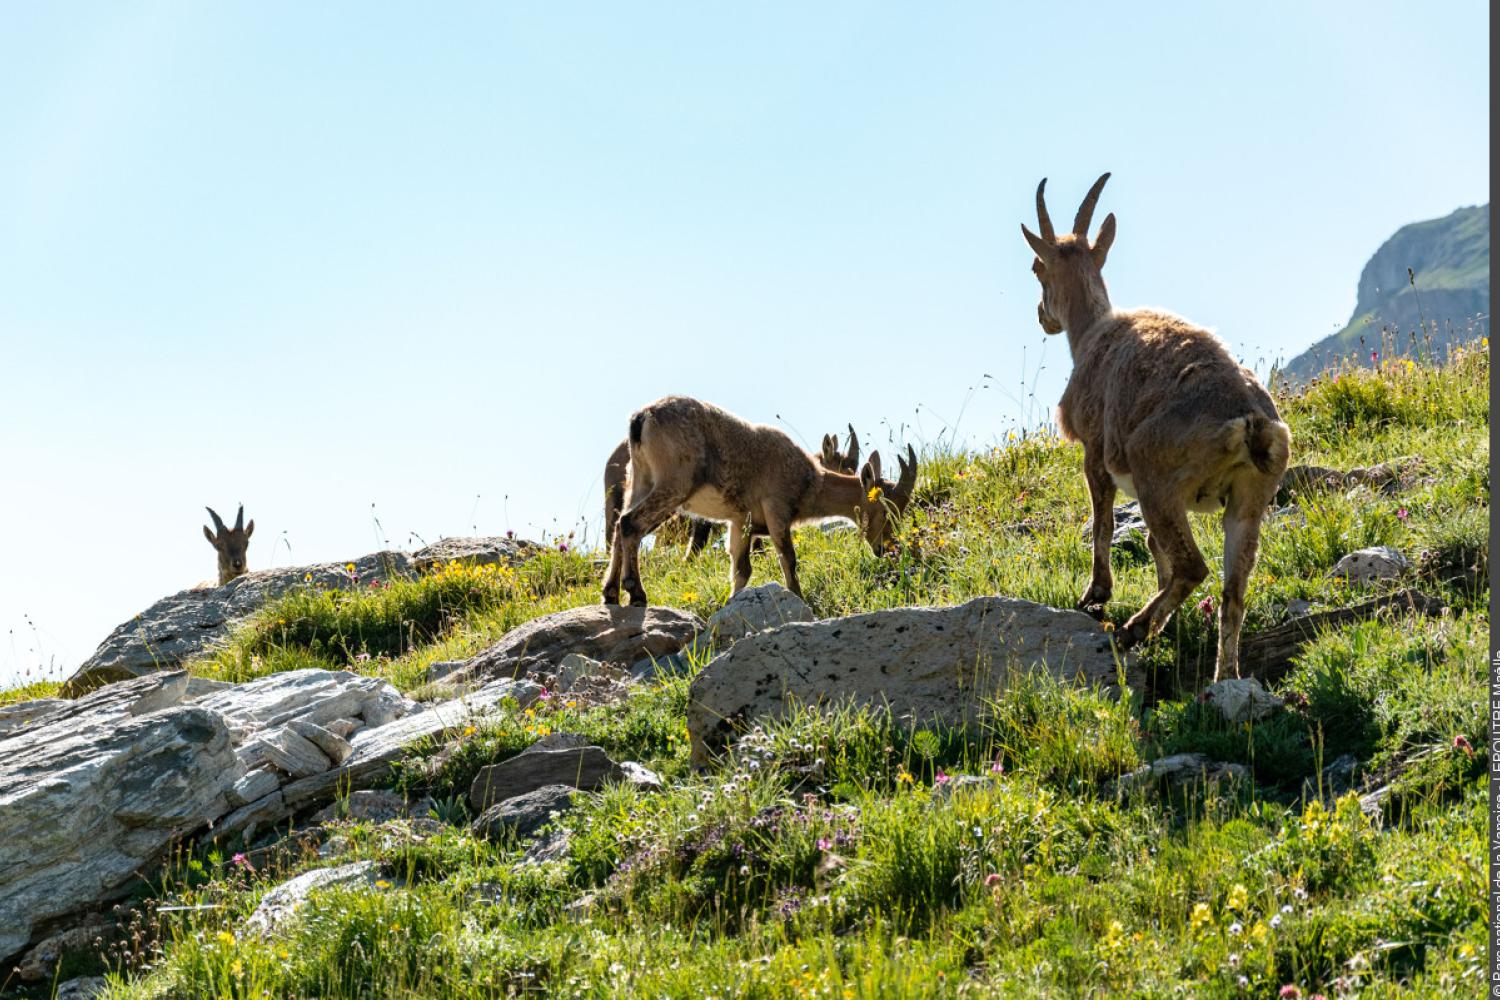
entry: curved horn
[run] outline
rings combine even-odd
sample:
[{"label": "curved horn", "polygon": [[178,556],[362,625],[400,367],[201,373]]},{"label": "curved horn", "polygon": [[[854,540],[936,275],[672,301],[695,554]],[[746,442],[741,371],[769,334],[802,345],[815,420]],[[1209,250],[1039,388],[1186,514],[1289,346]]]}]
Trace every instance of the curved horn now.
[{"label": "curved horn", "polygon": [[205,508],[213,522],[216,531],[221,534],[227,531],[225,524],[217,513],[210,507]]},{"label": "curved horn", "polygon": [[848,465],[851,471],[858,468],[859,462],[860,448],[856,433],[852,425],[848,424],[849,435],[848,454],[847,459]]},{"label": "curved horn", "polygon": [[241,504],[238,509],[234,530],[239,531],[243,530],[244,524],[244,520],[243,505]]},{"label": "curved horn", "polygon": [[1040,236],[1049,243],[1055,242],[1055,232],[1046,207],[1044,197],[1044,191],[1047,180],[1043,178],[1039,184],[1036,194],[1036,205],[1040,230]]},{"label": "curved horn", "polygon": [[1111,175],[1106,171],[1096,181],[1087,194],[1081,205],[1075,218],[1073,233],[1078,236],[1086,238],[1094,210],[1103,187]]},{"label": "curved horn", "polygon": [[917,472],[917,457],[913,447],[909,443],[906,457],[898,456],[898,462],[900,473],[898,481],[893,490],[899,508],[903,510],[909,502],[915,485]]}]

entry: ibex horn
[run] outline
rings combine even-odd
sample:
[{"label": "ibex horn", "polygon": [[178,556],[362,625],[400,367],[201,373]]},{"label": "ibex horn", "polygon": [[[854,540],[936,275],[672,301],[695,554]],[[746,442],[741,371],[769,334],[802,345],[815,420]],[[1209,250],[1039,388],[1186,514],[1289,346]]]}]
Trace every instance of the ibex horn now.
[{"label": "ibex horn", "polygon": [[850,466],[854,468],[858,468],[859,456],[860,450],[856,432],[851,423],[848,426],[849,433],[848,460]]},{"label": "ibex horn", "polygon": [[207,507],[205,508],[213,522],[217,532],[221,534],[227,530],[221,518],[212,508]]},{"label": "ibex horn", "polygon": [[1103,187],[1111,175],[1106,171],[1096,181],[1087,194],[1082,203],[1075,218],[1073,233],[1078,236],[1086,238],[1094,210]]},{"label": "ibex horn", "polygon": [[913,447],[909,443],[907,451],[907,457],[898,456],[898,463],[900,471],[899,478],[894,490],[898,502],[903,508],[909,501],[915,486],[917,470],[917,457]]},{"label": "ibex horn", "polygon": [[1039,184],[1036,194],[1036,204],[1041,238],[1050,243],[1055,243],[1055,232],[1046,207],[1044,197],[1044,191],[1047,180],[1043,178]]},{"label": "ibex horn", "polygon": [[244,522],[243,505],[241,504],[238,509],[237,516],[234,528],[235,531],[243,531]]}]

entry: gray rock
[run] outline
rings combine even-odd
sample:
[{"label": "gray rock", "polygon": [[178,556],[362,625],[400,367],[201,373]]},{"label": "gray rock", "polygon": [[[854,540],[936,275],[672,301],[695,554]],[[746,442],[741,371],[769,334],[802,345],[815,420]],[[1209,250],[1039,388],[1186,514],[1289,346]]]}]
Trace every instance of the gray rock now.
[{"label": "gray rock", "polygon": [[552,732],[542,737],[521,752],[521,755],[543,751],[583,748],[590,745],[589,739],[583,735],[565,732]]},{"label": "gray rock", "polygon": [[347,740],[320,726],[302,719],[294,719],[285,724],[288,729],[307,740],[315,746],[334,764],[340,764],[352,754],[353,748]]},{"label": "gray rock", "polygon": [[426,678],[429,684],[447,681],[455,683],[461,679],[461,675],[466,672],[467,661],[457,660],[437,661],[429,665],[426,672]]},{"label": "gray rock", "polygon": [[179,705],[188,687],[186,674],[172,671],[121,683],[88,695],[0,740],[0,925],[0,959],[13,955],[31,938],[34,928],[124,891],[174,838],[214,820],[229,810],[226,792],[240,774],[227,726],[218,715],[197,705]]},{"label": "gray rock", "polygon": [[74,978],[60,984],[55,995],[55,1000],[90,1000],[103,994],[107,988],[107,981],[105,977],[99,976],[87,976]]},{"label": "gray rock", "polygon": [[498,643],[469,660],[469,669],[476,678],[519,677],[529,673],[543,673],[569,653],[577,653],[600,661],[625,667],[647,656],[659,657],[679,650],[701,631],[704,623],[694,615],[674,608],[589,605],[541,616],[511,630]]},{"label": "gray rock", "polygon": [[696,669],[687,655],[682,651],[655,658],[648,657],[637,661],[630,668],[631,679],[637,682],[648,682],[661,678],[693,673]]},{"label": "gray rock", "polygon": [[[1011,671],[1043,667],[1057,677],[1118,691],[1119,673],[1109,635],[1089,616],[1079,611],[1063,611],[1010,597],[977,598],[955,608],[920,607],[888,610],[811,623],[792,623],[744,639],[712,661],[691,683],[687,719],[693,765],[704,766],[737,728],[761,717],[781,715],[794,704],[847,703],[887,707],[905,724],[959,724],[981,718],[985,700],[1005,686]],[[1140,687],[1140,672],[1126,659],[1132,686]]]},{"label": "gray rock", "polygon": [[93,952],[95,940],[112,941],[116,931],[115,925],[98,917],[86,918],[81,924],[49,935],[26,952],[15,965],[15,977],[23,982],[35,983],[53,978],[63,960],[68,954]]},{"label": "gray rock", "polygon": [[577,788],[566,784],[547,784],[521,794],[508,797],[485,809],[471,826],[472,832],[487,839],[502,841],[509,837],[523,838],[529,836],[544,824],[573,807],[572,798]]},{"label": "gray rock", "polygon": [[425,797],[410,801],[400,792],[382,789],[355,790],[345,799],[338,801],[315,814],[312,818],[315,823],[325,823],[340,820],[380,823],[416,817],[425,817],[433,806],[432,799]]},{"label": "gray rock", "polygon": [[71,677],[64,692],[73,695],[105,683],[176,667],[204,653],[227,636],[230,628],[270,601],[300,587],[346,588],[413,574],[409,558],[400,552],[381,552],[355,560],[356,571],[352,578],[342,562],[260,571],[238,577],[223,586],[185,590],[157,601],[143,612],[117,627]]},{"label": "gray rock", "polygon": [[192,702],[218,692],[232,689],[235,685],[231,682],[196,676],[190,676],[184,702]]},{"label": "gray rock", "polygon": [[245,928],[247,932],[265,938],[273,936],[304,906],[314,891],[338,886],[373,885],[379,875],[379,864],[373,861],[361,861],[335,867],[316,869],[302,874],[268,891],[261,899],[255,910],[246,921]]},{"label": "gray rock", "polygon": [[340,718],[321,724],[323,728],[333,734],[346,740],[366,725],[362,719]]},{"label": "gray rock", "polygon": [[[1114,528],[1111,541],[1112,547],[1147,549],[1145,540],[1147,529],[1137,501],[1131,501],[1114,508]],[[1091,517],[1085,524],[1081,533],[1085,542],[1092,544],[1093,523]]]},{"label": "gray rock", "polygon": [[1367,583],[1400,577],[1411,565],[1401,552],[1388,546],[1375,546],[1350,553],[1341,558],[1330,573],[1331,577],[1347,579],[1350,583]]},{"label": "gray rock", "polygon": [[1311,613],[1313,606],[1311,602],[1303,599],[1290,599],[1285,608],[1285,616],[1289,619],[1303,617]]},{"label": "gray rock", "polygon": [[1329,803],[1354,788],[1360,772],[1360,763],[1358,758],[1351,754],[1343,754],[1322,768],[1317,779],[1307,779],[1303,785],[1303,795],[1308,801],[1320,797]]},{"label": "gray rock", "polygon": [[1264,719],[1283,706],[1284,700],[1268,692],[1257,678],[1232,678],[1212,684],[1202,692],[1202,700],[1213,707],[1226,722],[1234,725]]},{"label": "gray rock", "polygon": [[285,819],[295,810],[287,804],[287,800],[279,789],[268,795],[253,801],[233,811],[214,824],[211,831],[212,838],[222,842],[235,843],[237,838],[247,844],[255,838],[257,832],[265,827],[271,826]]},{"label": "gray rock", "polygon": [[420,573],[426,573],[445,563],[458,562],[478,565],[519,563],[540,550],[534,542],[505,537],[455,537],[442,539],[413,553],[410,558],[412,566]]},{"label": "gray rock", "polygon": [[620,780],[621,769],[597,745],[573,748],[531,751],[481,769],[471,785],[470,801],[475,810],[481,813],[494,804],[530,792],[547,785],[561,785],[584,790],[593,790],[605,782]]},{"label": "gray rock", "polygon": [[657,773],[641,764],[633,761],[620,762],[621,778],[623,783],[635,786],[639,791],[660,791],[665,787],[663,781]]},{"label": "gray rock", "polygon": [[586,678],[603,676],[617,670],[598,660],[576,653],[570,653],[562,658],[554,672],[555,684],[558,691],[568,691],[578,682]]},{"label": "gray rock", "polygon": [[519,865],[535,865],[566,860],[571,849],[571,832],[565,828],[557,828],[539,837],[526,847]]},{"label": "gray rock", "polygon": [[301,778],[324,772],[333,766],[333,762],[313,743],[287,726],[282,726],[250,740],[236,752],[245,770],[271,766],[293,778]]},{"label": "gray rock", "polygon": [[68,699],[52,698],[42,698],[0,707],[0,738],[3,738],[68,707],[71,703]]},{"label": "gray rock", "polygon": [[370,721],[370,715],[387,721],[417,712],[420,706],[404,697],[385,681],[344,671],[301,669],[273,674],[208,695],[196,703],[222,716],[238,740],[243,740],[298,719],[320,726],[338,719],[362,716],[370,726],[384,724]]},{"label": "gray rock", "polygon": [[1121,777],[1116,786],[1121,793],[1133,794],[1154,790],[1175,790],[1194,785],[1212,785],[1248,781],[1251,773],[1244,765],[1214,761],[1202,753],[1182,753],[1159,759]]},{"label": "gray rock", "polygon": [[234,783],[226,793],[227,800],[232,807],[238,808],[266,797],[279,790],[281,780],[274,771],[267,768],[257,768],[248,771]]},{"label": "gray rock", "polygon": [[811,622],[816,617],[802,599],[777,582],[769,582],[760,586],[747,588],[732,596],[723,607],[709,618],[706,630],[709,638],[715,645],[726,646],[748,635],[791,622]]}]

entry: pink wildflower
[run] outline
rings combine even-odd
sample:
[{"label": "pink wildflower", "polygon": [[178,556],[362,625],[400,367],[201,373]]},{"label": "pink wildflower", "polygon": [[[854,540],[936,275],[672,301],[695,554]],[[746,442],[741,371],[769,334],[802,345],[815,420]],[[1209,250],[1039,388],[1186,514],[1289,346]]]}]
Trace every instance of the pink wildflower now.
[{"label": "pink wildflower", "polygon": [[1214,612],[1214,604],[1211,594],[1198,603],[1197,609],[1206,616],[1211,617]]},{"label": "pink wildflower", "polygon": [[1001,758],[997,757],[990,767],[990,772],[996,774],[1002,774],[1004,771],[1004,767]]},{"label": "pink wildflower", "polygon": [[1295,984],[1285,984],[1280,989],[1278,993],[1278,997],[1284,1000],[1300,1000],[1302,995],[1300,990]]},{"label": "pink wildflower", "polygon": [[940,766],[935,774],[934,783],[937,785],[942,785],[948,783],[951,779]]},{"label": "pink wildflower", "polygon": [[1002,880],[1002,876],[998,873],[992,872],[985,877],[984,884],[987,888],[993,888],[999,885]]},{"label": "pink wildflower", "polygon": [[1396,513],[1397,518],[1403,522],[1407,520],[1409,516],[1409,512],[1406,508],[1402,507]]},{"label": "pink wildflower", "polygon": [[816,843],[819,850],[827,851],[833,846],[831,839],[824,837],[826,838],[819,838]]},{"label": "pink wildflower", "polygon": [[232,858],[232,864],[240,868],[248,869],[254,871],[253,866],[244,853],[235,853]]},{"label": "pink wildflower", "polygon": [[1453,747],[1464,752],[1467,756],[1471,757],[1475,754],[1473,748],[1469,742],[1462,734],[1455,736],[1453,740]]}]

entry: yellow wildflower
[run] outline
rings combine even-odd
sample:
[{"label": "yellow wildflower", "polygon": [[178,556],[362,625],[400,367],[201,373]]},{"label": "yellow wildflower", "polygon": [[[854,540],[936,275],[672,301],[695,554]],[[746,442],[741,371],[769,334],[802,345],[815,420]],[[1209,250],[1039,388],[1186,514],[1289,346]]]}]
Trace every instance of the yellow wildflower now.
[{"label": "yellow wildflower", "polygon": [[237,959],[231,964],[230,969],[231,973],[237,978],[242,976],[244,971],[243,964],[240,959]]},{"label": "yellow wildflower", "polygon": [[1190,918],[1190,930],[1196,934],[1211,927],[1213,923],[1213,917],[1211,909],[1206,903],[1200,902],[1194,906]]},{"label": "yellow wildflower", "polygon": [[1122,947],[1125,941],[1124,928],[1120,921],[1111,919],[1101,944],[1105,951],[1115,951]]},{"label": "yellow wildflower", "polygon": [[477,731],[476,727],[472,724],[465,727],[461,734],[466,737],[474,735]]},{"label": "yellow wildflower", "polygon": [[215,936],[220,943],[230,946],[236,944],[236,939],[233,933],[226,930],[222,930]]},{"label": "yellow wildflower", "polygon": [[1232,886],[1228,896],[1227,903],[1228,908],[1232,910],[1239,911],[1244,909],[1248,901],[1248,889],[1242,884],[1237,883]]},{"label": "yellow wildflower", "polygon": [[391,883],[384,880],[377,880],[374,886],[378,889],[387,889],[391,888]]},{"label": "yellow wildflower", "polygon": [[356,568],[355,564],[351,562],[346,564],[344,568],[345,568],[346,572],[353,573],[355,572]]},{"label": "yellow wildflower", "polygon": [[901,783],[913,784],[915,780],[914,776],[903,768],[899,772],[896,780]]},{"label": "yellow wildflower", "polygon": [[867,498],[870,502],[878,501],[883,495],[883,489],[879,486],[874,486],[868,491]]}]

